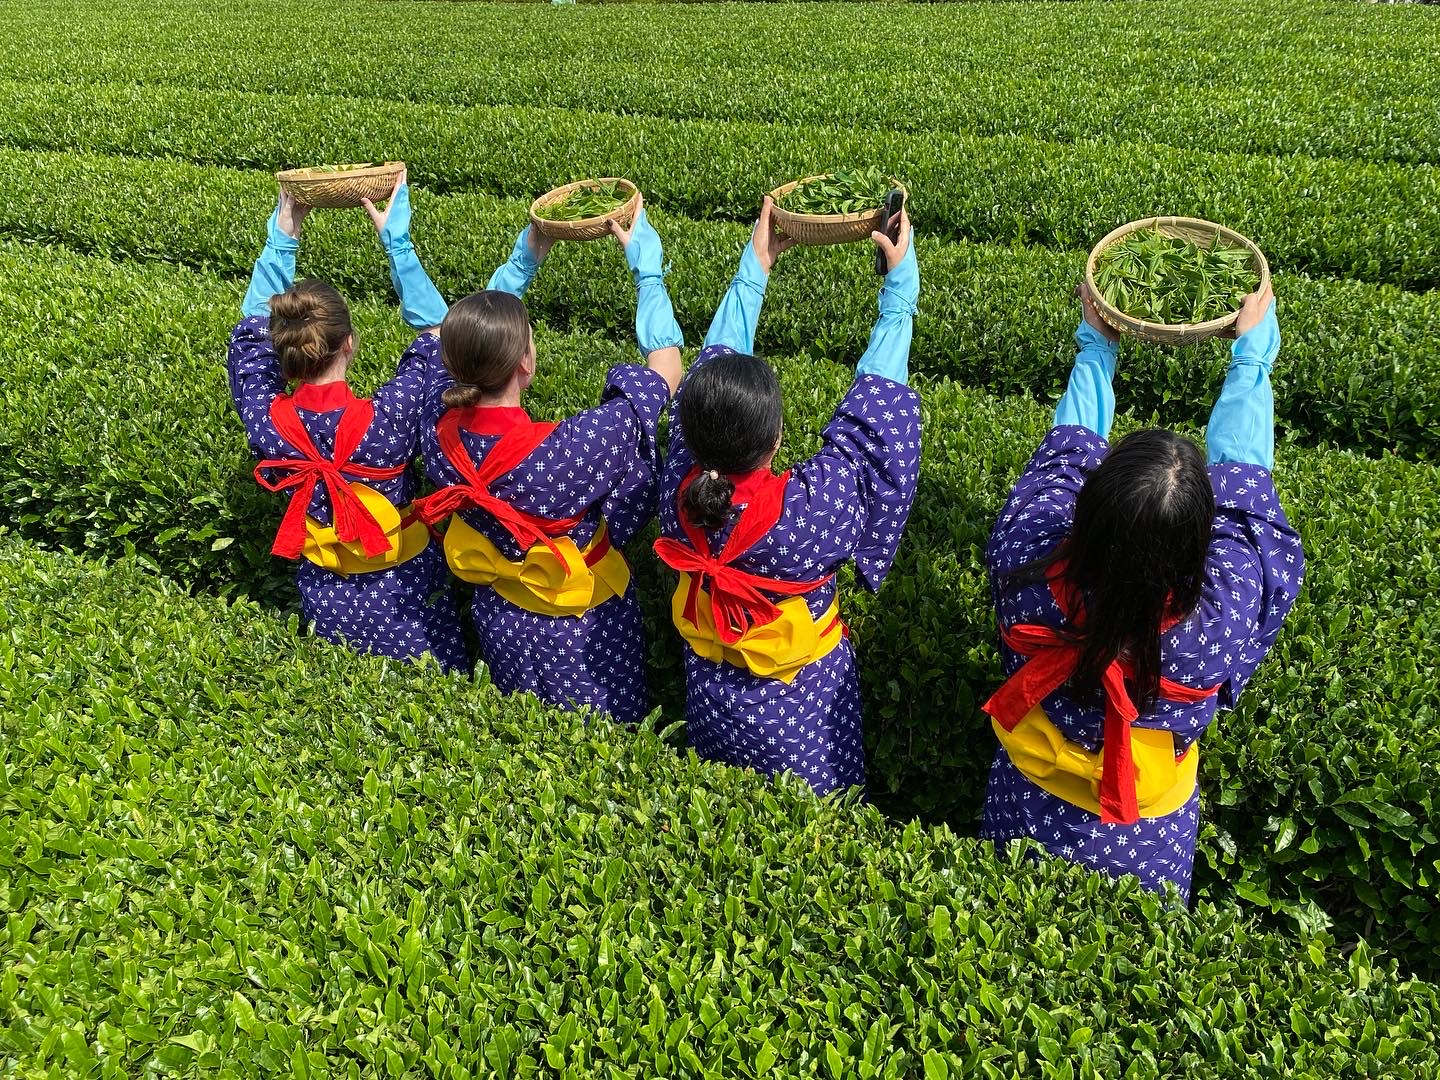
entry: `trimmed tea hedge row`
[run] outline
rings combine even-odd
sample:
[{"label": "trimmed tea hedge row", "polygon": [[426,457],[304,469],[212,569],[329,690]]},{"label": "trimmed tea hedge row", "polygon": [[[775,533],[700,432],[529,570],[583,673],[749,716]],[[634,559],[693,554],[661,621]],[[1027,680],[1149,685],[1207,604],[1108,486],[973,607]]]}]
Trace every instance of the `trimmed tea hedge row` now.
[{"label": "trimmed tea hedge row", "polygon": [[[1397,951],[1416,941],[1416,963],[1433,954],[1440,899],[1440,840],[1435,833],[1440,731],[1435,721],[1437,689],[1424,664],[1440,645],[1440,630],[1425,613],[1440,588],[1436,467],[1281,447],[1281,489],[1306,540],[1312,563],[1301,602],[1239,711],[1224,718],[1206,741],[1202,760],[1210,821],[1201,847],[1201,889],[1237,888],[1253,899],[1309,919],[1328,912],[1344,935],[1364,932],[1372,918]],[[229,413],[219,361],[240,288],[207,275],[154,267],[96,266],[100,261],[50,252],[48,265],[31,270],[55,291],[0,290],[0,506],[27,536],[118,555],[133,547],[153,566],[203,587],[235,589],[290,603],[284,568],[266,556],[278,510],[253,489],[238,423]],[[927,423],[920,492],[896,571],[878,599],[848,587],[846,607],[863,664],[869,757],[876,795],[893,811],[968,824],[977,818],[992,744],[978,723],[978,704],[1000,679],[981,550],[1004,495],[1049,421],[1045,408],[922,379]],[[596,336],[558,335],[540,330],[541,368],[530,405],[538,416],[561,416],[596,400],[607,365],[634,357],[633,350]],[[850,374],[839,364],[777,360],[786,391],[786,461],[808,453]],[[654,681],[668,716],[681,717],[679,645],[665,621],[667,582],[641,540],[631,553],[649,617]],[[360,308],[364,387],[382,377],[408,337],[393,315],[366,304]]]},{"label": "trimmed tea hedge row", "polygon": [[[1430,458],[1440,452],[1440,355],[1432,345],[1440,328],[1440,292],[1413,295],[1397,289],[1277,274],[1285,337],[1284,357],[1276,373],[1278,413],[1295,438]],[[160,257],[243,277],[254,259],[274,184],[268,176],[166,162],[0,151],[0,182],[21,193],[0,208],[0,233],[52,241],[119,257]],[[1066,371],[1076,308],[1070,290],[1083,271],[1083,255],[1040,250],[922,241],[925,285],[913,356],[916,370],[947,375],[998,392],[1054,398]],[[828,357],[857,356],[864,349],[875,285],[861,247],[792,252],[777,272],[759,343],[767,352]],[[435,197],[417,196],[416,232],[429,269],[445,294],[457,297],[483,285],[525,219],[525,203],[471,194]],[[559,246],[529,296],[532,307],[558,328],[600,329],[620,341],[631,335],[628,277],[613,244]],[[745,225],[692,221],[655,212],[674,267],[669,282],[679,317],[693,342],[702,336],[748,234]],[[1180,406],[1201,419],[1213,399],[1226,353],[1223,343],[1176,351],[1132,344],[1125,349],[1130,406],[1139,414]],[[354,296],[389,297],[392,288],[367,219],[355,213],[317,212],[306,224],[302,269],[326,277]],[[124,189],[118,203],[93,193]]]},{"label": "trimmed tea hedge row", "polygon": [[905,178],[916,195],[915,214],[920,231],[951,237],[1085,249],[1120,222],[1163,212],[1220,220],[1254,239],[1278,267],[1424,289],[1440,284],[1440,254],[1431,240],[1440,229],[1440,173],[1431,168],[1289,156],[1265,157],[1119,145],[1046,143],[1025,137],[986,138],[953,133],[915,134],[738,122],[686,121],[525,107],[469,108],[345,99],[143,87],[10,84],[0,104],[4,140],[12,146],[180,156],[203,163],[278,168],[302,162],[405,158],[415,180],[440,189],[479,189],[520,199],[573,176],[626,175],[642,185],[654,204],[693,217],[749,218],[762,191],[836,162],[878,166]]},{"label": "trimmed tea hedge row", "polygon": [[8,915],[0,941],[0,1066],[14,1077],[146,1074],[416,1076],[634,1075],[875,1077],[1342,1076],[1430,1077],[1439,1066],[1440,991],[1377,963],[1363,945],[1343,959],[1325,934],[1296,940],[1256,927],[1232,906],[1202,903],[1190,915],[1138,890],[1050,860],[1035,866],[939,828],[896,828],[874,811],[677,754],[654,736],[560,714],[438,672],[352,657],[247,604],[191,599],[137,565],[85,563],[9,541],[0,545],[0,709],[10,720],[0,751],[0,893]]},{"label": "trimmed tea hedge row", "polygon": [[[1440,128],[1433,105],[1440,83],[1427,61],[1440,46],[1440,33],[1432,24],[1394,14],[1366,21],[1300,5],[1265,6],[1239,42],[1229,32],[1245,5],[1166,5],[1163,16],[1089,4],[1008,9],[969,5],[923,10],[805,5],[801,13],[696,10],[655,36],[653,15],[646,9],[597,12],[428,8],[399,10],[386,20],[397,32],[377,40],[370,17],[342,7],[301,36],[271,9],[238,4],[212,13],[200,49],[193,18],[160,18],[150,3],[94,14],[37,58],[21,33],[10,40],[11,70],[41,82],[134,82],[215,90],[258,85],[280,92],[468,105],[538,105],[694,119],[779,121],[804,126],[1031,135],[1048,140],[1157,143],[1203,151],[1290,153],[1409,162],[1440,161]],[[804,42],[781,62],[752,48],[755,34]],[[123,44],[138,35],[147,42],[140,54]],[[1264,91],[1264,108],[1255,105],[1248,88]],[[881,41],[872,30],[878,20],[886,27]]]}]

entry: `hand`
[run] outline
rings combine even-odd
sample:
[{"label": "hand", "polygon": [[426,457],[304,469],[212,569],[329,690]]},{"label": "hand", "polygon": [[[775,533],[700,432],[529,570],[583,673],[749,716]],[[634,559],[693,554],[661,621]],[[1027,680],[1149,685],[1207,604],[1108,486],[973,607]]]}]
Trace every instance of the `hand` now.
[{"label": "hand", "polygon": [[1085,281],[1076,286],[1075,293],[1081,300],[1083,320],[1102,335],[1106,340],[1112,343],[1118,343],[1120,336],[1120,332],[1109,324],[1101,315],[1089,286]]},{"label": "hand", "polygon": [[794,246],[798,241],[777,231],[772,219],[774,204],[773,200],[768,194],[763,200],[762,209],[752,235],[752,243],[758,262],[767,275],[780,255]]},{"label": "hand", "polygon": [[[900,265],[912,241],[912,231],[906,210],[903,205],[898,215],[899,227],[899,238],[895,241],[890,240],[886,232],[877,230],[871,233],[871,239],[885,254],[887,265],[887,271],[893,271]],[[896,219],[892,218],[887,225],[893,225]]]},{"label": "hand", "polygon": [[386,201],[386,208],[383,212],[377,209],[373,201],[367,198],[362,198],[362,203],[378,234],[383,236],[392,213],[395,209],[397,204],[397,198],[407,182],[407,170],[402,170],[397,177],[391,192]]},{"label": "hand", "polygon": [[1233,327],[1232,336],[1238,337],[1243,335],[1260,324],[1274,301],[1274,295],[1272,285],[1267,281],[1263,289],[1248,295],[1243,299],[1239,314]]},{"label": "hand", "polygon": [[640,221],[644,209],[643,194],[638,197],[636,211],[630,229],[624,229],[616,218],[609,219],[608,224],[611,234],[616,238],[623,252],[628,247],[634,231]]},{"label": "hand", "polygon": [[291,195],[282,189],[279,195],[276,218],[278,228],[291,238],[298,239],[304,219],[312,208],[304,203],[299,202]]}]

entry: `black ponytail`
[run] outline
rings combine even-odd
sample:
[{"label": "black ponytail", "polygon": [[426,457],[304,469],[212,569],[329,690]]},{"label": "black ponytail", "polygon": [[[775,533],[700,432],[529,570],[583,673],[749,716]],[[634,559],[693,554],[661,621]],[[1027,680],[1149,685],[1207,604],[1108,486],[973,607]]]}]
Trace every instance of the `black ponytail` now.
[{"label": "black ponytail", "polygon": [[752,355],[730,353],[709,360],[686,379],[680,398],[678,420],[686,443],[701,471],[682,496],[682,511],[691,522],[711,531],[721,529],[734,518],[732,499],[735,486],[726,476],[752,471],[766,464],[776,448],[781,432],[783,413],[779,382],[768,362]]},{"label": "black ponytail", "polygon": [[733,515],[732,498],[736,486],[724,475],[717,470],[703,469],[685,490],[682,501],[682,509],[690,521],[707,530],[719,530],[729,523]]},{"label": "black ponytail", "polygon": [[1065,559],[1064,579],[1082,593],[1085,607],[1084,625],[1067,629],[1067,635],[1081,646],[1080,659],[1069,684],[1084,697],[1098,694],[1101,674],[1123,651],[1132,667],[1131,695],[1142,713],[1153,706],[1158,696],[1161,660],[1160,627],[1167,618],[1184,618],[1199,604],[1216,503],[1202,456],[1193,441],[1161,428],[1135,432],[1117,442],[1102,463],[1088,476],[1078,496],[1070,538],[1050,555],[1015,572],[1020,581],[1041,581],[1052,564]]}]

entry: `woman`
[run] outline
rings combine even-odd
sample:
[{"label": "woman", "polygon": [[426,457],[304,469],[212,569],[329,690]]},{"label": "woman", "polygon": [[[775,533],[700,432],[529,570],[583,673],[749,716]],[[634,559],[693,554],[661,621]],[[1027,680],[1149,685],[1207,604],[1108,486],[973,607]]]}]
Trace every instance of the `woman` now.
[{"label": "woman", "polygon": [[1197,827],[1197,742],[1220,708],[1231,709],[1273,642],[1300,589],[1304,560],[1299,537],[1288,524],[1273,483],[1273,399],[1269,375],[1280,345],[1272,292],[1268,286],[1242,303],[1229,371],[1207,427],[1208,465],[1192,441],[1163,430],[1139,431],[1109,446],[1118,335],[1100,318],[1088,290],[1081,289],[1084,317],[1075,336],[1080,350],[1052,429],[1016,484],[989,540],[987,558],[1008,680],[984,707],[1000,740],[987,789],[982,835],[997,840],[1028,836],[1063,858],[1119,875],[1133,872],[1152,891],[1172,882],[1188,899]]},{"label": "woman", "polygon": [[309,208],[282,191],[242,306],[243,318],[231,334],[227,362],[230,391],[257,458],[256,479],[266,490],[287,493],[288,505],[272,550],[282,557],[296,560],[303,615],[325,639],[396,659],[413,659],[430,652],[447,671],[469,668],[442,554],[411,510],[418,480],[410,464],[417,451],[422,407],[438,367],[433,358],[439,346],[433,329],[445,315],[445,305],[420,265],[409,236],[409,193],[402,173],[384,213],[366,205],[383,243],[407,324],[422,331],[400,361],[395,376],[371,398],[356,398],[345,379],[356,345],[348,307],[334,287],[312,279],[293,284],[300,229]]},{"label": "woman", "polygon": [[471,610],[481,655],[496,686],[507,692],[529,691],[560,708],[592,707],[625,724],[639,723],[650,710],[641,612],[621,548],[654,516],[659,459],[656,428],[681,374],[680,333],[663,280],[661,243],[641,207],[629,233],[612,224],[637,284],[636,336],[648,364],[612,367],[598,405],[557,424],[533,422],[521,405],[538,363],[523,295],[549,250],[550,241],[526,227],[487,288],[454,304],[441,326],[441,359],[452,380],[429,406],[422,440],[427,471],[438,489],[421,506],[425,521],[449,521],[443,546],[452,572],[477,586]]},{"label": "woman", "polygon": [[752,354],[755,328],[772,264],[794,241],[776,236],[767,198],[740,267],[715,316],[703,349],[677,396],[661,500],[659,557],[682,575],[672,601],[672,617],[686,642],[687,724],[691,744],[700,756],[774,774],[789,769],[821,794],[865,782],[860,701],[855,655],[839,613],[835,573],[852,558],[864,584],[878,590],[893,560],[916,489],[920,451],[920,399],[906,384],[919,275],[908,222],[902,211],[898,244],[875,232],[889,268],[879,299],[880,314],[852,385],[823,432],[821,452],[777,476],[771,469],[781,441],[781,394],[773,369]]}]

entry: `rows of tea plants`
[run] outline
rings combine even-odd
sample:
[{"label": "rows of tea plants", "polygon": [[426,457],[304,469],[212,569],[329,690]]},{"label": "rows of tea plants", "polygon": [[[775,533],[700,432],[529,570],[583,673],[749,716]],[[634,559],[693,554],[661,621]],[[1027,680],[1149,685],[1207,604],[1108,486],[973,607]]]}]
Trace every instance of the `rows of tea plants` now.
[{"label": "rows of tea plants", "polygon": [[147,157],[172,155],[204,163],[274,167],[305,160],[407,160],[415,180],[437,190],[478,190],[514,197],[532,197],[566,175],[629,175],[663,208],[697,218],[749,219],[762,191],[828,164],[860,161],[904,178],[913,193],[917,228],[926,235],[1084,249],[1117,224],[1164,210],[1221,220],[1252,238],[1282,268],[1425,289],[1440,283],[1440,253],[1431,241],[1440,227],[1440,172],[1431,167],[1288,155],[1244,155],[1133,144],[1055,143],[1026,137],[822,128],[789,124],[625,116],[566,108],[449,106],[333,97],[296,97],[248,92],[103,85],[62,86],[9,83],[0,104],[7,121],[4,142],[28,148],[88,148]]},{"label": "rows of tea plants", "polygon": [[[1276,271],[1284,308],[1285,362],[1275,373],[1282,432],[1306,444],[1319,441],[1430,458],[1440,449],[1440,353],[1432,346],[1440,326],[1440,291],[1413,294],[1393,286],[1321,279]],[[0,235],[61,242],[80,251],[181,262],[242,279],[248,272],[275,184],[268,174],[112,156],[0,150],[0,182],[16,193],[0,207]],[[913,367],[995,391],[1054,397],[1065,376],[1075,313],[1070,288],[1083,272],[1083,253],[920,238],[926,293],[916,331]],[[869,326],[854,315],[874,302],[863,253],[846,249],[793,252],[776,278],[771,306],[787,316],[765,322],[758,345],[766,351],[826,357],[859,355]],[[526,201],[464,192],[441,196],[417,191],[415,232],[429,269],[444,292],[454,297],[482,286],[525,220]],[[602,329],[619,340],[628,332],[628,278],[618,253],[607,244],[556,252],[529,298],[532,308],[556,328]],[[652,214],[666,239],[677,314],[693,340],[700,336],[732,272],[748,227],[738,223],[695,220],[659,209]],[[1141,346],[1128,348],[1123,376],[1134,410],[1203,418],[1223,369],[1225,349],[1213,343],[1176,352]],[[335,282],[354,296],[386,297],[391,285],[366,219],[357,214],[312,217],[302,247],[303,269]]]},{"label": "rows of tea plants", "polygon": [[[695,119],[779,121],[802,125],[1027,135],[1053,141],[1143,142],[1208,151],[1262,152],[1433,163],[1440,159],[1434,21],[1419,11],[1366,16],[1307,3],[1167,3],[1127,9],[1100,3],[1022,6],[960,5],[933,8],[777,6],[696,9],[665,27],[663,62],[657,62],[654,20],[647,8],[493,11],[436,4],[392,35],[377,36],[370,20],[343,17],[311,21],[304,33],[305,63],[295,63],[296,33],[261,2],[226,4],[197,27],[187,4],[114,4],[35,56],[22,32],[0,46],[14,75],[38,82],[139,82],[220,91],[243,85],[279,92],[469,105],[559,105],[593,111]],[[782,56],[755,46],[756,40],[805,40]],[[1216,20],[1245,20],[1245,34],[1216,33]],[[896,65],[894,57],[923,48],[925,65]],[[38,12],[23,19],[41,33],[55,20]],[[127,44],[142,35],[147,47],[138,52]]]},{"label": "rows of tea plants", "polygon": [[[1332,917],[1351,935],[1375,921],[1389,942],[1435,942],[1434,914],[1440,907],[1440,840],[1433,829],[1440,737],[1432,721],[1436,696],[1423,660],[1440,645],[1440,630],[1424,613],[1440,585],[1438,467],[1395,459],[1367,460],[1342,452],[1281,447],[1281,490],[1311,554],[1306,590],[1271,658],[1236,712],[1226,715],[1207,741],[1202,765],[1210,818],[1202,848],[1202,882],[1311,919]],[[0,278],[18,285],[0,291],[0,497],[12,522],[29,538],[118,555],[133,551],[146,565],[211,592],[245,591],[275,604],[287,601],[286,569],[267,554],[275,508],[254,486],[239,424],[230,414],[218,349],[236,315],[240,285],[205,273],[157,265],[126,266],[102,258],[0,243]],[[1000,678],[980,552],[1006,491],[1048,423],[1048,409],[1021,398],[1004,399],[945,380],[921,379],[926,427],[920,491],[896,571],[878,599],[852,589],[846,601],[865,675],[869,759],[878,794],[892,810],[967,824],[977,819],[990,750],[976,706]],[[542,363],[530,407],[555,419],[595,400],[609,365],[639,359],[634,350],[596,333],[542,331],[536,338]],[[777,359],[786,393],[786,461],[808,453],[850,375],[842,364],[784,357]],[[649,613],[654,682],[672,719],[681,716],[679,648],[667,623],[663,578],[642,542],[632,552]],[[367,300],[356,309],[363,360],[358,381],[372,387],[403,349],[407,334],[392,310]],[[763,321],[785,317],[777,304]],[[612,301],[623,319],[629,300]]]},{"label": "rows of tea plants", "polygon": [[[0,19],[0,529],[20,537],[0,541],[0,880],[0,1073],[229,1073],[873,1075],[1433,1075],[1437,990],[1373,961],[1366,939],[1429,978],[1440,941],[1440,730],[1432,659],[1440,648],[1440,443],[1440,115],[1434,13],[1281,0],[1152,4],[850,5],[565,8],[413,3],[312,4],[67,1]],[[282,166],[371,158],[409,161],[424,262],[451,298],[483,285],[539,191],[579,175],[628,175],[640,182],[667,246],[676,310],[693,346],[727,282],[761,191],[836,163],[877,163],[910,182],[924,282],[913,364],[926,422],[920,493],[895,572],[878,599],[844,583],[862,670],[874,810],[694,761],[655,738],[582,723],[473,683],[349,656],[303,638],[286,567],[267,554],[277,506],[256,490],[219,361]],[[1007,488],[1044,432],[1073,350],[1074,286],[1091,242],[1121,221],[1155,212],[1195,213],[1241,228],[1270,255],[1281,306],[1279,489],[1311,559],[1304,595],[1239,710],[1223,716],[1202,746],[1203,821],[1193,915],[1081,871],[1005,858],[951,832],[973,832],[992,744],[976,708],[1000,677],[980,552]],[[875,284],[864,250],[791,252],[774,277],[758,339],[786,388],[785,461],[810,452],[870,328]],[[552,419],[593,402],[609,364],[634,361],[629,280],[614,245],[558,246],[529,296],[542,366],[528,405]],[[374,234],[358,211],[311,215],[300,270],[336,281],[353,301],[361,343],[357,388],[374,388],[406,343]],[[1163,351],[1125,345],[1119,429],[1157,421],[1197,434],[1224,369],[1223,344]],[[664,730],[680,716],[680,650],[664,617],[667,585],[641,539],[633,546]]]},{"label": "rows of tea plants", "polygon": [[0,1072],[27,1079],[59,1075],[690,1076],[949,1077],[1382,1076],[1420,1080],[1440,1069],[1438,988],[1403,978],[1362,945],[1346,955],[1324,934],[1291,937],[1258,926],[1231,902],[1180,910],[1147,893],[1050,860],[1034,864],[939,828],[897,827],[870,807],[815,799],[799,784],[706,765],[646,733],[561,715],[438,672],[345,655],[251,603],[190,597],[129,559],[104,566],[0,538],[0,707],[8,722],[0,753]]}]

